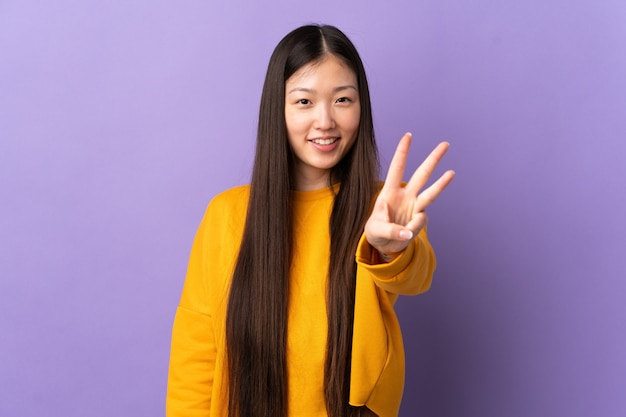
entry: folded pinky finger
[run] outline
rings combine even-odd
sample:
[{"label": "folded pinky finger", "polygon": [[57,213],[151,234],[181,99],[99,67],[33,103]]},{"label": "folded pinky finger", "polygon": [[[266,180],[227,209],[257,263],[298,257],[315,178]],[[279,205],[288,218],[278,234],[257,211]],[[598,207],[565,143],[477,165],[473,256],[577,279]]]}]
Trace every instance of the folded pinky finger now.
[{"label": "folded pinky finger", "polygon": [[411,220],[405,227],[413,232],[414,237],[427,225],[428,221],[428,217],[425,211],[421,211],[423,212],[416,213]]}]

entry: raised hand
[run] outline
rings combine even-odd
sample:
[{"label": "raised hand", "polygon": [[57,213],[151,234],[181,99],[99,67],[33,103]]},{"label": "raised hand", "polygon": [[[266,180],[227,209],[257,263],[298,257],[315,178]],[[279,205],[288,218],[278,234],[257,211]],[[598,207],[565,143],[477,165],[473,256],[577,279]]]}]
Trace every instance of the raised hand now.
[{"label": "raised hand", "polygon": [[449,148],[449,144],[445,142],[440,143],[429,155],[415,171],[406,185],[402,184],[408,153],[411,141],[411,134],[407,133],[401,139],[393,156],[385,182],[381,191],[375,202],[373,211],[365,226],[365,233],[367,240],[381,255],[383,259],[390,260],[405,249],[413,237],[417,235],[427,222],[426,208],[432,203],[454,178],[454,171],[447,171],[431,185],[427,188],[422,190],[439,162]]}]

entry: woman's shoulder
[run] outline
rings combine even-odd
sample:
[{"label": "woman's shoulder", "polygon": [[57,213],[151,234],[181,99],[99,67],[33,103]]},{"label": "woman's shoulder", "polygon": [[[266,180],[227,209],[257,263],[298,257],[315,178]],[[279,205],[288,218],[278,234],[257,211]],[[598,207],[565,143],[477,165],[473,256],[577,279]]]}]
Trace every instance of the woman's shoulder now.
[{"label": "woman's shoulder", "polygon": [[233,213],[233,212],[237,213],[246,210],[250,192],[250,186],[248,184],[233,187],[219,193],[213,197],[208,206],[207,211],[222,212]]},{"label": "woman's shoulder", "polygon": [[250,191],[250,185],[248,184],[236,186],[221,192],[214,196],[211,203],[225,203],[235,201],[239,201],[242,199],[248,199]]}]

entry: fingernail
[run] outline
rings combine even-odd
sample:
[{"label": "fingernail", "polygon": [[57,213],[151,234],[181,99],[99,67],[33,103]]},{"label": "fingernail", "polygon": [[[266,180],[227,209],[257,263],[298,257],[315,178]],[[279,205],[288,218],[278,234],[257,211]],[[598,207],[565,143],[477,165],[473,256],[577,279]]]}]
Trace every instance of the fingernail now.
[{"label": "fingernail", "polygon": [[400,237],[406,240],[408,240],[412,239],[413,235],[413,234],[411,231],[407,230],[404,230],[400,231]]}]

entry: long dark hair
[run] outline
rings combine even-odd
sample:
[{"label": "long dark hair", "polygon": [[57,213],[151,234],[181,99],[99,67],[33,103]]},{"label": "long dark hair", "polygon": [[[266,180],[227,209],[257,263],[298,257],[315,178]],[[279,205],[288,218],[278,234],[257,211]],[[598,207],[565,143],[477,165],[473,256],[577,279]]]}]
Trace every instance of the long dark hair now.
[{"label": "long dark hair", "polygon": [[287,383],[286,356],[289,274],[293,245],[291,195],[294,188],[293,154],[289,146],[284,114],[285,102],[285,82],[301,67],[330,55],[341,58],[357,76],[361,112],[357,137],[351,149],[337,166],[332,169],[329,187],[334,183],[341,183],[335,196],[329,225],[331,241],[327,291],[327,318],[329,323],[325,365],[324,388],[326,408],[330,417],[347,417],[353,408],[348,405],[349,395],[356,273],[355,251],[373,202],[378,180],[378,155],[374,135],[369,90],[362,62],[353,44],[340,30],[331,26],[307,25],[294,30],[282,39],[271,56],[261,98],[256,149],[245,228],[231,283],[226,324],[230,417],[287,417]]}]

